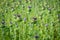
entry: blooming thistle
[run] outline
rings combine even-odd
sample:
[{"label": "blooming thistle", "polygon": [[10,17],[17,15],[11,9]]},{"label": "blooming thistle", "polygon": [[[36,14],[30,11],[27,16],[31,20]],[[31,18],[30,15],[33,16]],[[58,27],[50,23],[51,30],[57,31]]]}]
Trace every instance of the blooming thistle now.
[{"label": "blooming thistle", "polygon": [[10,22],[11,26],[13,23],[11,20]]},{"label": "blooming thistle", "polygon": [[38,19],[35,17],[33,17],[33,20],[36,21]]},{"label": "blooming thistle", "polygon": [[31,7],[32,6],[28,6],[29,10]]},{"label": "blooming thistle", "polygon": [[15,19],[20,20],[18,21],[22,21],[22,18],[20,14],[14,14]]},{"label": "blooming thistle", "polygon": [[48,8],[49,14],[51,14],[51,8]]},{"label": "blooming thistle", "polygon": [[16,14],[18,15],[16,16],[20,18],[22,16],[20,14]]},{"label": "blooming thistle", "polygon": [[5,20],[3,18],[1,24],[2,22],[2,28],[5,28]]},{"label": "blooming thistle", "polygon": [[27,18],[24,18],[24,22],[26,22]]},{"label": "blooming thistle", "polygon": [[36,35],[35,38],[38,39],[39,37],[40,36]]},{"label": "blooming thistle", "polygon": [[5,24],[5,20],[3,18],[1,23],[4,25]]},{"label": "blooming thistle", "polygon": [[60,21],[60,14],[58,14],[58,18]]},{"label": "blooming thistle", "polygon": [[35,17],[33,17],[33,23],[35,24],[37,22],[37,18]]},{"label": "blooming thistle", "polygon": [[15,14],[13,15],[17,18],[20,18],[22,16],[19,14]]},{"label": "blooming thistle", "polygon": [[49,24],[45,24],[46,28],[48,25]]},{"label": "blooming thistle", "polygon": [[48,8],[49,11],[51,11],[51,8]]},{"label": "blooming thistle", "polygon": [[22,21],[22,18],[20,14],[17,14],[17,19],[18,17],[19,21]]},{"label": "blooming thistle", "polygon": [[31,6],[28,6],[28,9],[30,13],[31,11]]}]

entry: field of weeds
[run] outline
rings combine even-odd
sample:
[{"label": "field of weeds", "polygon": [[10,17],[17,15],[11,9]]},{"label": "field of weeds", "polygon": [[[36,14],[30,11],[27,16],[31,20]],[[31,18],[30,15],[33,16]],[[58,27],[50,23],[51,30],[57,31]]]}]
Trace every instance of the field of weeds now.
[{"label": "field of weeds", "polygon": [[0,40],[60,40],[60,0],[0,0]]}]

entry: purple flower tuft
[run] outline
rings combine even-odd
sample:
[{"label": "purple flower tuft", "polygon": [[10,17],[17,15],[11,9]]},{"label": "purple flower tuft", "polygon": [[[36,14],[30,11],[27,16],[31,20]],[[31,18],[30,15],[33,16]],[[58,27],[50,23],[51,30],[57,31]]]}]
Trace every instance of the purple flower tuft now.
[{"label": "purple flower tuft", "polygon": [[38,19],[35,17],[33,17],[34,22],[36,20]]},{"label": "purple flower tuft", "polygon": [[40,37],[38,36],[37,34],[35,37],[36,39]]},{"label": "purple flower tuft", "polygon": [[1,23],[4,24],[5,24],[5,20],[3,18]]},{"label": "purple flower tuft", "polygon": [[26,18],[24,18],[24,21],[26,21]]},{"label": "purple flower tuft", "polygon": [[32,6],[28,6],[29,10],[31,7]]},{"label": "purple flower tuft", "polygon": [[45,24],[46,28],[48,25],[49,24]]}]

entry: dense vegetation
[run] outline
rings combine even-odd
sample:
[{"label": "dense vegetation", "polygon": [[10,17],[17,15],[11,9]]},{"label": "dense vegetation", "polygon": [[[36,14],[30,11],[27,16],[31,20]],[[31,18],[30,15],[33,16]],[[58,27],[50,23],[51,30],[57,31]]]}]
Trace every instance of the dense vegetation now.
[{"label": "dense vegetation", "polygon": [[60,4],[59,6],[60,2],[59,0],[0,0],[0,40],[60,40]]}]

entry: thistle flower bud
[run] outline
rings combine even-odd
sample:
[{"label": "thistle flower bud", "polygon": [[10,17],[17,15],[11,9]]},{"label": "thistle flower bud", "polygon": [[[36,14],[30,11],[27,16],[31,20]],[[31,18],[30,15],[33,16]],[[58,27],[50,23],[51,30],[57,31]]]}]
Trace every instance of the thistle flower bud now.
[{"label": "thistle flower bud", "polygon": [[21,15],[19,14],[17,14],[17,17],[21,17]]},{"label": "thistle flower bud", "polygon": [[28,6],[29,10],[31,7],[32,6]]},{"label": "thistle flower bud", "polygon": [[37,23],[37,18],[35,17],[33,17],[33,24]]},{"label": "thistle flower bud", "polygon": [[1,23],[4,25],[5,24],[5,20],[3,18]]},{"label": "thistle flower bud", "polygon": [[37,34],[35,37],[36,39],[40,37],[38,36]]},{"label": "thistle flower bud", "polygon": [[28,9],[30,13],[31,11],[31,6],[28,6]]},{"label": "thistle flower bud", "polygon": [[33,17],[33,20],[36,21],[38,19],[35,17]]}]

